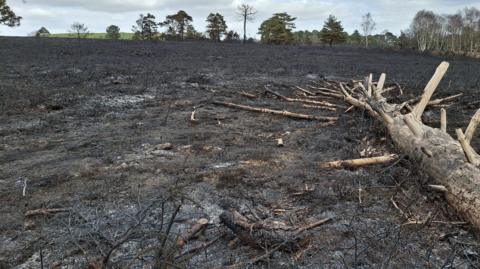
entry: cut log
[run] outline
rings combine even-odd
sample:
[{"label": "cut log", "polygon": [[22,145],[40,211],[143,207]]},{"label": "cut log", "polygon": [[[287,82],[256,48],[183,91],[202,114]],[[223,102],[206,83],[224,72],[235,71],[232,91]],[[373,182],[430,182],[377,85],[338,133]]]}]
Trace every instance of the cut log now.
[{"label": "cut log", "polygon": [[[346,94],[345,100],[352,105],[368,110],[373,109],[376,113],[389,115],[392,121],[388,122],[381,118],[387,128],[392,139],[400,152],[407,155],[413,160],[438,184],[446,188],[445,196],[449,204],[461,215],[470,222],[476,231],[480,233],[480,171],[479,167],[471,163],[467,158],[461,143],[442,130],[424,125],[420,120],[424,110],[440,81],[448,68],[449,63],[443,62],[437,69],[433,77],[428,84],[420,101],[410,114],[403,115],[401,111],[402,106],[387,103],[384,98],[375,97],[362,96],[368,101],[362,102]],[[473,153],[477,158],[479,154]]]},{"label": "cut log", "polygon": [[332,122],[334,122],[339,118],[335,117],[319,116],[295,113],[287,111],[273,110],[271,109],[254,107],[226,102],[216,101],[211,102],[216,105],[219,105],[231,108],[234,108],[249,111],[261,113],[265,113],[270,114],[279,115],[296,119],[313,120]]},{"label": "cut log", "polygon": [[376,157],[347,160],[343,160],[324,163],[320,164],[320,168],[325,169],[330,169],[351,168],[365,166],[379,164],[388,163],[398,159],[398,155],[394,154],[389,155]]}]

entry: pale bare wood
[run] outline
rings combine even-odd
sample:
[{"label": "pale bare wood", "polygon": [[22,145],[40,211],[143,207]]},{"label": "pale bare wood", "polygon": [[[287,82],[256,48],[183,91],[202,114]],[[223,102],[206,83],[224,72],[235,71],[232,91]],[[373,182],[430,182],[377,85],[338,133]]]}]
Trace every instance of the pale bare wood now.
[{"label": "pale bare wood", "polygon": [[446,109],[442,108],[441,109],[441,130],[446,133],[447,133],[447,114]]},{"label": "pale bare wood", "polygon": [[384,85],[386,80],[386,74],[384,73],[382,73],[377,84],[377,91],[381,93],[383,92]]},{"label": "pale bare wood", "polygon": [[436,99],[428,102],[428,106],[432,106],[439,105],[445,102],[451,101],[460,97],[463,96],[463,93],[459,93],[459,94],[454,95],[443,98]]},{"label": "pale bare wood", "polygon": [[329,97],[341,98],[342,96],[341,94],[337,93],[333,93],[325,91],[322,91],[320,90],[316,92],[318,94],[316,95],[321,95]]},{"label": "pale bare wood", "polygon": [[336,105],[325,101],[317,101],[305,99],[302,99],[290,98],[280,94],[280,93],[274,91],[269,89],[266,89],[266,92],[270,93],[286,101],[291,102],[297,102],[309,104],[321,105],[329,107],[337,107]]},{"label": "pale bare wood", "polygon": [[413,113],[414,113],[417,120],[421,121],[421,118],[425,109],[429,102],[434,92],[438,86],[443,77],[447,71],[449,67],[449,63],[447,62],[442,62],[437,68],[435,73],[425,88],[421,99],[414,109]]},{"label": "pale bare wood", "polygon": [[204,230],[205,230],[209,223],[208,219],[202,218],[201,218],[192,226],[190,230],[189,230],[184,234],[179,237],[176,243],[178,247],[183,247],[189,241],[193,239],[193,238]]},{"label": "pale bare wood", "polygon": [[467,128],[465,133],[465,137],[467,142],[470,143],[474,135],[477,128],[480,123],[480,109],[479,109],[472,118]]},{"label": "pale bare wood", "polygon": [[330,89],[332,88],[320,87],[318,87],[310,85],[307,85],[307,87],[308,87],[315,90],[320,90],[326,92],[337,94],[339,94],[339,91],[334,88]]},{"label": "pale bare wood", "polygon": [[[427,103],[427,107],[430,106],[438,106],[445,102],[451,101],[463,95],[463,93],[459,93],[461,94],[458,94],[450,96],[444,98],[440,98],[432,100]],[[410,105],[416,104],[420,103],[419,102],[422,98],[422,96],[419,96],[406,101],[407,104],[412,104]]]},{"label": "pale bare wood", "polygon": [[241,91],[239,94],[243,96],[248,98],[253,99],[257,98],[257,96],[253,94],[245,92],[246,91]]},{"label": "pale bare wood", "polygon": [[279,147],[283,147],[284,145],[284,140],[282,138],[278,138],[277,141],[277,146]]},{"label": "pale bare wood", "polygon": [[195,119],[196,109],[194,109],[191,114],[190,119],[191,122],[197,122],[197,121],[196,117]]},{"label": "pale bare wood", "polygon": [[336,169],[354,167],[359,167],[378,164],[388,163],[398,159],[398,155],[394,154],[393,154],[388,155],[375,157],[347,160],[343,160],[324,163],[320,164],[320,168],[325,169]]},{"label": "pale bare wood", "polygon": [[306,108],[319,109],[331,111],[337,111],[337,109],[332,107],[321,106],[317,105],[308,105],[304,104],[303,107]]},{"label": "pale bare wood", "polygon": [[356,107],[353,105],[351,106],[346,110],[345,109],[344,113],[347,113],[354,109]]},{"label": "pale bare wood", "polygon": [[405,114],[404,120],[407,125],[412,132],[416,137],[423,137],[423,135],[424,133],[420,124],[412,114],[407,114],[406,116]]},{"label": "pale bare wood", "polygon": [[387,93],[393,90],[397,89],[397,86],[393,86],[386,88],[382,90],[383,95],[385,93]]},{"label": "pale bare wood", "polygon": [[[400,109],[405,106],[389,104],[383,100],[380,103],[371,98],[366,97],[366,92],[364,92],[364,97],[371,106],[377,113],[380,109],[394,118],[394,124],[385,125],[388,129],[390,136],[400,152],[407,155],[412,160],[416,161],[421,169],[438,183],[449,190],[445,193],[445,197],[448,203],[461,215],[472,224],[473,228],[480,234],[480,167],[471,164],[466,158],[461,144],[451,136],[440,129],[427,126],[416,120],[425,135],[420,138],[414,134],[405,122],[406,115],[402,114]],[[365,109],[364,103],[357,103],[361,109]]]},{"label": "pale bare wood", "polygon": [[480,160],[479,162],[478,156],[468,142],[462,130],[460,129],[456,129],[456,133],[458,140],[460,143],[462,147],[466,157],[469,162],[475,165],[480,165]]},{"label": "pale bare wood", "polygon": [[309,95],[316,95],[316,94],[305,89],[299,86],[295,86],[297,90],[298,90]]},{"label": "pale bare wood", "polygon": [[264,108],[254,107],[243,105],[232,103],[217,101],[213,101],[212,104],[233,108],[249,111],[263,113],[278,115],[297,119],[312,120],[324,121],[331,122],[335,122],[339,117],[334,117],[320,116],[303,114],[286,111],[275,110]]},{"label": "pale bare wood", "polygon": [[52,208],[54,209],[40,208],[42,209],[30,210],[26,211],[24,215],[26,216],[24,217],[30,217],[40,215],[49,215],[63,212],[67,212],[70,210],[66,208]]},{"label": "pale bare wood", "polygon": [[368,112],[372,117],[379,118],[380,116],[377,112],[373,110],[371,106],[367,103],[359,100],[350,95],[345,89],[342,83],[339,84],[339,85],[344,95],[344,100],[348,103],[356,107],[358,107],[367,110]]},{"label": "pale bare wood", "polygon": [[441,185],[428,185],[428,189],[429,188],[432,190],[440,192],[448,192],[448,190],[445,186]]}]

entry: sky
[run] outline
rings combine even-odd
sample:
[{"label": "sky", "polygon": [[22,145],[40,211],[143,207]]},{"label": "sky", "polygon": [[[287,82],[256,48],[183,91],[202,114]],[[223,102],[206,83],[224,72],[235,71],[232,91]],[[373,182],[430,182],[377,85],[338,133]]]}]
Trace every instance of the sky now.
[{"label": "sky", "polygon": [[205,20],[209,13],[214,12],[224,15],[229,29],[243,34],[242,22],[236,15],[236,7],[243,2],[253,6],[257,11],[254,22],[249,23],[247,30],[249,37],[257,37],[258,28],[262,22],[276,12],[287,12],[297,18],[296,23],[297,30],[320,30],[327,17],[332,14],[342,21],[345,30],[351,33],[356,29],[360,29],[362,15],[368,12],[372,14],[377,26],[374,32],[378,33],[388,30],[396,34],[403,30],[408,28],[416,12],[423,9],[431,10],[440,14],[452,14],[463,8],[473,6],[480,9],[480,0],[244,0],[96,0],[7,0],[7,4],[23,19],[20,27],[12,28],[0,25],[0,35],[19,36],[26,36],[44,26],[52,33],[66,33],[73,22],[85,23],[90,32],[104,32],[107,26],[113,24],[118,25],[122,32],[131,32],[131,28],[140,14],[152,13],[156,16],[158,21],[162,21],[166,15],[175,13],[179,10],[184,10],[193,17],[193,24],[198,31],[205,32]]}]

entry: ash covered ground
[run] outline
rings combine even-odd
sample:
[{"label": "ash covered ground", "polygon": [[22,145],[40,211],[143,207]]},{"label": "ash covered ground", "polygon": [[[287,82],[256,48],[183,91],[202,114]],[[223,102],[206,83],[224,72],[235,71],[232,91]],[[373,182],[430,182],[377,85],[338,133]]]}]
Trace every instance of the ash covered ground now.
[{"label": "ash covered ground", "polygon": [[[349,107],[340,100],[330,100],[339,106],[338,111],[320,110],[282,101],[265,94],[265,86],[292,98],[300,93],[294,88],[325,79],[336,80],[361,79],[370,73],[387,73],[387,82],[401,85],[406,97],[415,97],[420,93],[443,58],[391,51],[307,46],[276,46],[200,43],[163,43],[15,38],[0,38],[0,243],[0,268],[39,268],[42,261],[45,268],[87,268],[109,254],[108,268],[152,268],[156,253],[163,250],[166,268],[218,268],[234,264],[250,268],[478,268],[480,264],[480,242],[439,194],[425,188],[431,181],[412,161],[405,158],[392,164],[357,169],[329,170],[320,169],[318,163],[395,152],[384,128],[361,111],[343,112]],[[235,236],[220,220],[219,215],[232,207],[253,220],[273,220],[298,227],[330,216],[332,221],[305,233],[301,246],[294,251],[277,250],[268,258],[252,264],[247,262],[268,252],[236,241]],[[436,95],[442,97],[464,92],[463,96],[448,109],[449,129],[467,126],[469,119],[480,105],[480,62],[464,58],[451,58],[451,67]],[[220,100],[253,106],[317,115],[340,117],[336,124],[327,127],[316,121],[306,121],[215,106],[211,100]],[[204,234],[180,248],[174,242],[200,218],[208,218],[209,224]],[[439,125],[439,108],[426,112],[428,125]],[[30,210],[43,209],[63,209],[57,213],[28,216]],[[253,100],[240,95],[242,91],[257,95]],[[421,224],[404,224],[410,220],[429,220]],[[284,139],[285,147],[277,147],[277,138]],[[214,242],[207,247],[194,251],[200,244]],[[196,110],[196,122],[190,122],[192,110]],[[478,138],[471,143],[478,150],[480,143]]]}]

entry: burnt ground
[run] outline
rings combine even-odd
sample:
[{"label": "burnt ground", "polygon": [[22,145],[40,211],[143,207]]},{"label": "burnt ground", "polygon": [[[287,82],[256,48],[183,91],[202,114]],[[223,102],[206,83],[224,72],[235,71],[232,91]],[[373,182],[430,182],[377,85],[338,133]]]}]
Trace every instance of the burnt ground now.
[{"label": "burnt ground", "polygon": [[[252,219],[269,219],[299,227],[330,216],[332,221],[306,233],[299,251],[277,251],[268,259],[239,267],[263,268],[480,268],[480,244],[472,232],[446,203],[441,195],[426,189],[425,185],[432,183],[413,162],[405,158],[392,164],[361,168],[330,171],[319,169],[318,164],[325,161],[362,157],[361,152],[373,155],[395,152],[384,129],[361,111],[333,112],[303,107],[297,103],[287,103],[264,94],[265,84],[289,97],[298,94],[292,87],[325,78],[360,79],[369,73],[387,72],[388,81],[403,86],[407,98],[419,94],[443,58],[390,51],[337,48],[194,43],[148,43],[81,40],[38,40],[26,38],[0,38],[0,268],[39,268],[42,261],[45,268],[84,268],[113,249],[108,265],[114,268],[150,268],[155,253],[162,249],[169,268],[216,268],[248,261],[266,252],[241,243],[233,244],[234,236],[218,219],[224,209],[233,208]],[[479,104],[480,61],[450,58],[451,67],[437,94],[439,98],[461,92],[465,95],[449,108],[449,128],[465,127]],[[310,114],[341,117],[335,125],[323,128],[320,123],[236,110],[211,105],[212,99]],[[207,233],[179,250],[172,242],[199,218],[209,218]],[[25,216],[27,210],[61,208],[66,211],[46,215]],[[220,238],[206,248],[191,255],[178,256],[214,238]],[[426,121],[433,125],[439,124],[438,109],[428,110]],[[239,95],[240,90],[255,94],[260,98],[249,99]],[[190,122],[190,113],[198,106],[197,123]],[[423,224],[406,224],[408,218],[427,222]],[[276,138],[284,138],[285,147],[277,147]],[[473,144],[478,150],[480,142],[477,138]],[[177,215],[174,210],[181,205]]]}]

